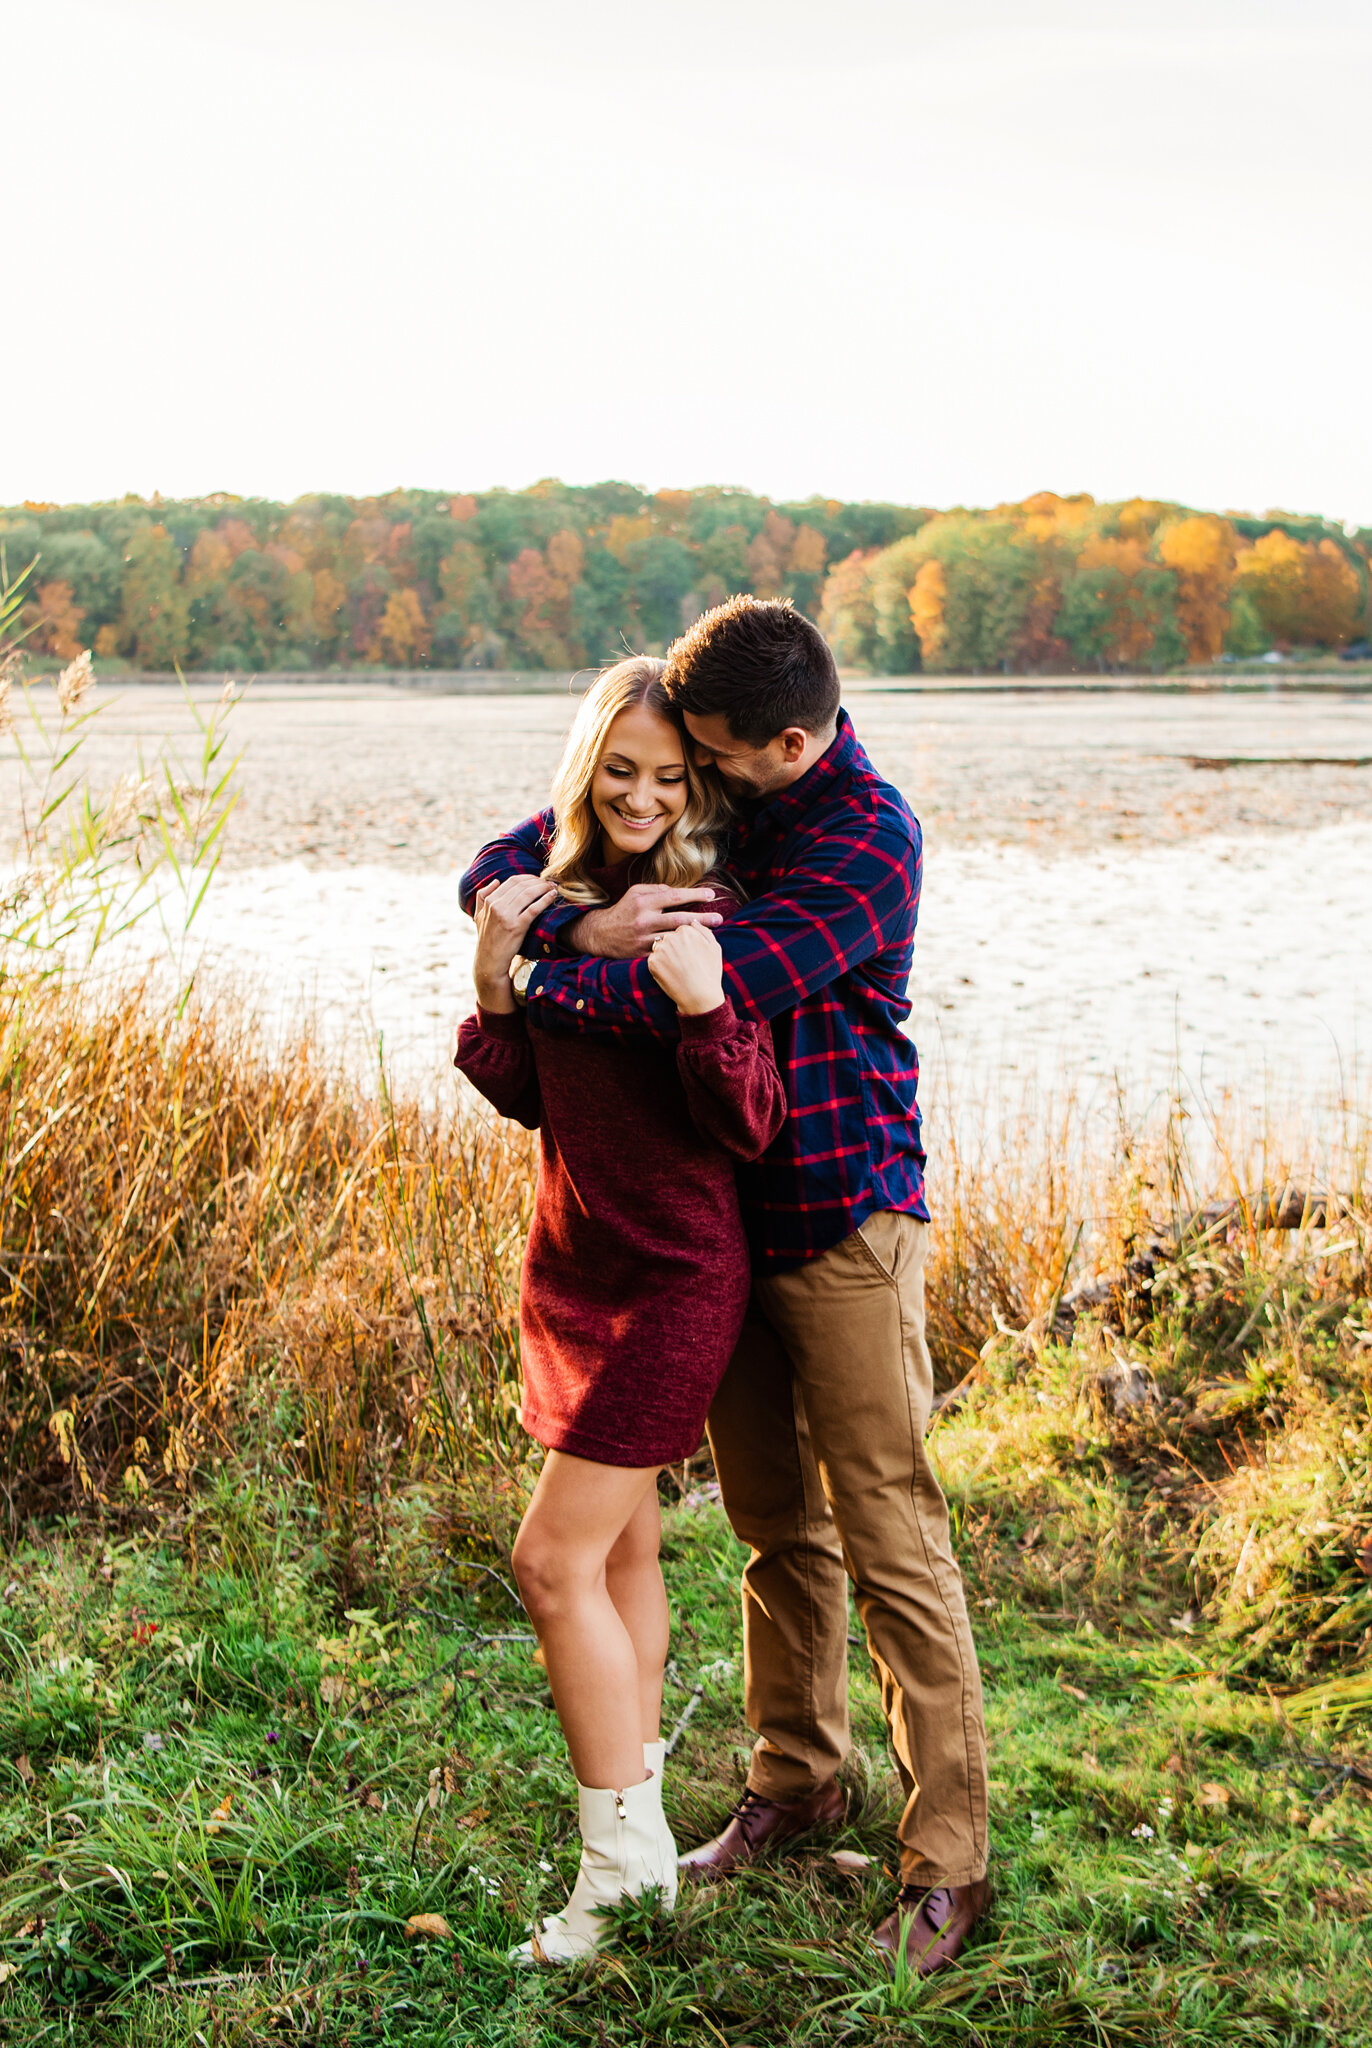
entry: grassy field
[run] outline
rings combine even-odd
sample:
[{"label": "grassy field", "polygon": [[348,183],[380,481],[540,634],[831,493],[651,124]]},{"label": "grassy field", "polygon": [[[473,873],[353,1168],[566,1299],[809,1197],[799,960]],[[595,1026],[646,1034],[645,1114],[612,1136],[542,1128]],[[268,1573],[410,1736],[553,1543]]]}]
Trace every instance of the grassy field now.
[{"label": "grassy field", "polygon": [[[0,1086],[0,1463],[9,1532],[0,1603],[0,2038],[32,2044],[522,2043],[1157,2042],[1372,2043],[1367,1912],[1372,1896],[1372,1214],[1361,1128],[1320,1168],[1331,1202],[1288,1185],[1291,1163],[1209,1133],[1202,1184],[1177,1117],[1088,1161],[1068,1120],[1011,1133],[992,1156],[940,1161],[930,1321],[946,1403],[933,1428],[984,1661],[992,1749],[995,1907],[962,1968],[927,1986],[890,1981],[863,1939],[889,1903],[897,1796],[856,1621],[846,1830],[686,1901],[671,1923],[627,1910],[616,1945],[571,1975],[516,1974],[504,1958],[536,1909],[558,1904],[576,1861],[568,1769],[507,1563],[532,1464],[515,1420],[515,1273],[531,1192],[525,1140],[369,1095],[324,1066],[307,1045],[267,1063],[244,1020],[192,1005],[175,1021],[128,993],[92,1009],[59,986],[9,991]],[[667,1803],[682,1842],[698,1838],[742,1784],[748,1737],[741,1718],[735,1546],[700,1468],[663,1478],[674,1627],[669,1716],[695,1703],[672,1760]],[[872,1859],[856,1872],[833,1863],[835,1847]]]},{"label": "grassy field", "polygon": [[[56,1529],[14,1552],[0,1622],[12,1663],[3,1707],[6,2038],[37,2043],[461,2042],[501,2044],[914,2040],[1366,2042],[1372,1804],[1348,1729],[1288,1719],[1262,1688],[1228,1683],[1203,1635],[1092,1624],[1084,1611],[1033,1611],[969,1544],[992,1747],[996,1907],[966,1967],[927,1987],[892,1985],[862,1937],[886,1906],[897,1801],[865,1659],[854,1651],[855,1740],[843,1832],[687,1901],[670,1924],[630,1910],[618,1946],[572,1975],[513,1972],[504,1951],[572,1879],[577,1847],[556,1723],[517,1610],[499,1582],[459,1562],[416,1501],[396,1518],[387,1575],[344,1613],[307,1508],[223,1476],[172,1529],[135,1535]],[[707,1688],[672,1760],[668,1805],[681,1839],[697,1836],[740,1780],[747,1748],[737,1704],[736,1550],[716,1506],[679,1506],[668,1514],[667,1568],[676,1614],[672,1706]],[[406,1935],[412,1914],[440,1914],[450,1932],[433,1939]],[[849,1875],[830,1859],[834,1847],[866,1853],[869,1870]]]}]

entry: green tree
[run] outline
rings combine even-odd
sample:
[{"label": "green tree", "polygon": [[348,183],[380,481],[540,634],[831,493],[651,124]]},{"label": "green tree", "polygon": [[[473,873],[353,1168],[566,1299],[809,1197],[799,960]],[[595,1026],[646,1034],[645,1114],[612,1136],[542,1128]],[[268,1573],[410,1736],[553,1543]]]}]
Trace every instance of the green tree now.
[{"label": "green tree", "polygon": [[662,652],[683,629],[683,603],[693,588],[695,565],[689,549],[680,541],[664,536],[653,535],[629,542],[624,551],[624,567],[627,574],[632,612],[643,646]]},{"label": "green tree", "polygon": [[450,546],[439,567],[438,578],[441,600],[434,614],[431,659],[435,666],[461,668],[469,665],[496,666],[504,657],[504,644],[496,633],[497,603],[482,554],[473,542],[464,538],[453,541],[450,527]]},{"label": "green tree", "polygon": [[42,580],[65,581],[71,585],[84,614],[84,631],[91,637],[100,626],[115,623],[119,618],[122,599],[122,562],[119,552],[103,538],[86,527],[65,530],[59,529],[43,534],[39,546],[40,557],[36,573]]},{"label": "green tree", "polygon": [[1225,639],[1225,650],[1238,659],[1252,659],[1266,652],[1271,645],[1271,636],[1267,630],[1251,592],[1240,584],[1232,590],[1229,602],[1229,624]]},{"label": "green tree", "polygon": [[180,582],[182,563],[180,553],[165,526],[159,523],[143,525],[131,538],[125,557],[122,584],[122,610],[118,627],[119,643],[144,668],[167,671],[186,658],[189,647],[189,606]]},{"label": "green tree", "polygon": [[581,578],[573,597],[573,623],[575,635],[587,660],[595,664],[610,664],[624,652],[623,633],[629,614],[629,577],[624,565],[602,544],[593,541],[585,550]]}]

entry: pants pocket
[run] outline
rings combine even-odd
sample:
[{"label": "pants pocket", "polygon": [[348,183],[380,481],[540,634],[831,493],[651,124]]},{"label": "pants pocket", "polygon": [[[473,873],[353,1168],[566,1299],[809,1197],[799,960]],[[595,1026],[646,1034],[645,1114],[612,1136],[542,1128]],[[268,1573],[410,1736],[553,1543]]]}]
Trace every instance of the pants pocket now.
[{"label": "pants pocket", "polygon": [[892,1211],[879,1211],[868,1217],[848,1241],[857,1257],[861,1259],[893,1288],[898,1284],[902,1247],[902,1218]]}]

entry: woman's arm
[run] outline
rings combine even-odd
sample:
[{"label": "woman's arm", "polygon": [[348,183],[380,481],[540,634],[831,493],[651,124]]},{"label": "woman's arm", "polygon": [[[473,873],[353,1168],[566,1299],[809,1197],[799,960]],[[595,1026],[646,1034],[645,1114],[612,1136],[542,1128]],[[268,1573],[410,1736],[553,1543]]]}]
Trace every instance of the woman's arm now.
[{"label": "woman's arm", "polygon": [[723,955],[714,934],[700,926],[683,926],[655,940],[648,964],[654,980],[678,1007],[680,1032],[677,1063],[693,1120],[702,1133],[739,1158],[750,1160],[761,1156],[779,1132],[788,1112],[784,1090],[773,1054],[770,1030],[766,1023],[741,1021],[722,991]]},{"label": "woman's arm", "polygon": [[539,1128],[542,1118],[541,1092],[523,1014],[513,1007],[510,1012],[489,1012],[480,1008],[459,1025],[452,1063],[500,1113],[531,1129]]},{"label": "woman's arm", "polygon": [[459,1027],[452,1061],[499,1112],[533,1129],[541,1124],[541,1096],[524,1017],[516,1006],[509,975],[534,918],[551,903],[557,893],[537,877],[525,874],[486,883],[477,891],[473,912],[479,936],[472,966],[479,1010]]},{"label": "woman's arm", "polygon": [[479,1007],[488,1014],[512,1014],[516,1007],[510,981],[511,971],[525,944],[528,931],[536,916],[556,899],[557,890],[538,877],[517,874],[500,883],[487,883],[478,891],[473,912],[478,934],[472,970]]},{"label": "woman's arm", "polygon": [[740,1160],[758,1159],[777,1137],[786,1119],[788,1103],[774,1056],[769,1025],[739,1019],[727,997],[716,1010],[700,1015],[682,1014],[677,1066],[693,1121],[701,1133]]}]

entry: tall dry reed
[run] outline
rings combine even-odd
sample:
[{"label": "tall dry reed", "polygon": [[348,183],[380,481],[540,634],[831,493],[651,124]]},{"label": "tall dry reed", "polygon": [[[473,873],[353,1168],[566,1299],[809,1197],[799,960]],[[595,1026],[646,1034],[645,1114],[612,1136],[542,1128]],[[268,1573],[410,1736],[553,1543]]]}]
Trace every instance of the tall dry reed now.
[{"label": "tall dry reed", "polygon": [[[327,1064],[305,1036],[269,1053],[241,1013],[203,1003],[172,1014],[146,989],[84,998],[70,986],[44,982],[0,995],[0,1463],[10,1520],[71,1506],[141,1516],[172,1504],[217,1457],[305,1482],[343,1544],[384,1530],[389,1495],[425,1475],[514,1489],[527,1479],[528,1443],[518,1425],[517,1273],[532,1202],[534,1155],[529,1134],[466,1109],[445,1114],[369,1091]],[[1111,1146],[1093,1149],[1071,1103],[1061,1112],[1027,1110],[974,1152],[949,1133],[935,1150],[929,1323],[940,1387],[939,1454],[970,1542],[980,1527],[993,1549],[1028,1520],[1057,1535],[1009,1557],[1019,1597],[1032,1598],[1050,1552],[1045,1597],[1189,1604],[1263,1670],[1359,1669],[1372,1642],[1372,1211],[1364,1119],[1302,1192],[1269,1131],[1242,1145],[1218,1119],[1195,1152],[1177,1106],[1140,1132],[1120,1118]]]},{"label": "tall dry reed", "polygon": [[368,1093],[328,1067],[306,1037],[266,1057],[249,1021],[227,1009],[193,1004],[178,1020],[138,988],[91,1001],[67,986],[12,987],[0,997],[0,1464],[10,1515],[80,1497],[130,1504],[157,1484],[183,1482],[204,1459],[250,1445],[310,1478],[323,1502],[345,1511],[440,1456],[451,1469],[516,1457],[517,1267],[532,1195],[530,1145],[473,1117],[458,1122]]}]

